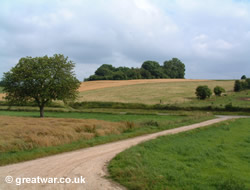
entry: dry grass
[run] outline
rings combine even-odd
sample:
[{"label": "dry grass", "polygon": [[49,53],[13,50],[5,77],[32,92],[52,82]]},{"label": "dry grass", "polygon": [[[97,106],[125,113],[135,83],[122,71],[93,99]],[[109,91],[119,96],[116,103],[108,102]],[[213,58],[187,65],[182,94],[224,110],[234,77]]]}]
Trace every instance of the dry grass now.
[{"label": "dry grass", "polygon": [[84,139],[88,140],[97,136],[103,136],[111,134],[119,134],[126,130],[130,128],[126,123],[118,122],[112,122],[90,119],[80,119],[48,118],[36,118],[20,117],[0,116],[0,152],[16,151],[23,150],[28,150],[37,147],[45,147],[58,145],[72,142],[80,139]]},{"label": "dry grass", "polygon": [[161,83],[167,83],[178,82],[182,82],[201,81],[208,81],[206,80],[202,80],[184,79],[142,79],[138,80],[111,80],[93,81],[83,82],[80,87],[79,90],[80,92],[92,90],[106,88],[112,87],[116,87],[132,85],[142,84]]},{"label": "dry grass", "polygon": [[0,93],[0,100],[4,100],[5,93],[4,95],[4,93]]},{"label": "dry grass", "polygon": [[[195,90],[197,86],[202,85],[208,85],[212,89],[216,86],[222,86],[228,92],[233,91],[234,81],[214,81],[210,80],[202,81],[196,80],[174,79],[155,79],[150,81],[152,82],[147,83],[129,85],[130,80],[124,82],[128,82],[126,86],[120,86],[107,88],[101,88],[93,90],[84,91],[80,93],[79,101],[99,101],[116,102],[133,103],[156,104],[161,102],[165,104],[182,103],[188,102],[196,98],[195,94]],[[95,83],[88,82],[94,85]],[[131,80],[131,84],[134,82]]]}]

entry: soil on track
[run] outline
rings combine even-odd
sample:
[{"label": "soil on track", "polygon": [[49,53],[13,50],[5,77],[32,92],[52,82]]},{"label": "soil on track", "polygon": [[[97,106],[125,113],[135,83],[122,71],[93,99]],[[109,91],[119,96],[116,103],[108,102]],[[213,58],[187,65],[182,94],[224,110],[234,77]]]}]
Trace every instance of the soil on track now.
[{"label": "soil on track", "polygon": [[[240,116],[219,116],[218,118],[196,124],[163,131],[138,137],[88,148],[66,153],[16,164],[0,167],[0,190],[23,189],[37,189],[35,190],[44,189],[78,189],[99,190],[124,189],[124,188],[106,178],[107,174],[106,167],[109,161],[119,153],[130,147],[148,140],[154,139],[159,136],[178,133],[206,126],[233,118],[240,118]],[[85,178],[86,184],[23,184],[16,187],[15,180],[16,177],[38,177],[36,176],[43,177],[72,178],[82,176]],[[13,183],[9,184],[5,183],[5,176],[12,176],[14,179]]]}]

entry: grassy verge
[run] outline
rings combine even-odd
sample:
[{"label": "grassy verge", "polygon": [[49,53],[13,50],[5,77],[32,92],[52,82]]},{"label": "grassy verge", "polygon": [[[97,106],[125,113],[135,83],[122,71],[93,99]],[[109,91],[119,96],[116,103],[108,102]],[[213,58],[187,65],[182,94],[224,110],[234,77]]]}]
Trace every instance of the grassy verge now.
[{"label": "grassy verge", "polygon": [[250,165],[250,129],[249,127],[250,119],[239,119],[237,120],[224,122],[208,127],[174,135],[161,137],[156,139],[139,145],[129,149],[116,156],[111,162],[109,166],[109,170],[113,179],[130,189],[144,190],[148,189],[152,190],[169,189],[175,190],[183,189],[187,190],[191,189],[222,190],[243,190],[250,189],[250,175],[249,171]]},{"label": "grassy verge", "polygon": [[[0,136],[4,139],[0,139],[0,165],[4,165],[37,158],[87,147],[137,136],[177,127],[203,121],[209,119],[213,118],[213,115],[205,113],[196,113],[192,115],[170,115],[130,114],[126,115],[116,114],[94,113],[70,113],[48,112],[50,118],[34,118],[37,113],[27,112],[1,112]],[[81,123],[83,119],[96,119],[97,122],[90,126],[89,121]],[[104,125],[105,121],[114,122],[114,127],[108,128],[111,124]],[[13,115],[5,121],[1,118],[8,117],[5,115]],[[74,119],[64,119],[66,118],[76,118]],[[43,123],[48,120],[47,124]],[[15,126],[11,121],[15,122]]]}]

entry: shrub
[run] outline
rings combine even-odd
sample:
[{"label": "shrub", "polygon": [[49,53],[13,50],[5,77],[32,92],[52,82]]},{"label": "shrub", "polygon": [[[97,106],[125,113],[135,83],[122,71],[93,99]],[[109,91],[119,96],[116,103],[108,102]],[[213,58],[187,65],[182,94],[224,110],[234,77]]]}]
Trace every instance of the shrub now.
[{"label": "shrub", "polygon": [[235,81],[234,90],[236,92],[238,92],[242,90],[250,89],[250,79],[248,78],[246,78],[246,79],[242,81],[238,80]]},{"label": "shrub", "polygon": [[217,86],[214,88],[214,92],[216,96],[221,96],[221,94],[225,92],[225,89],[219,86]]},{"label": "shrub", "polygon": [[209,89],[207,85],[203,85],[205,86],[198,86],[196,89],[196,95],[198,99],[202,99],[203,100],[210,97],[212,95],[212,91]]}]

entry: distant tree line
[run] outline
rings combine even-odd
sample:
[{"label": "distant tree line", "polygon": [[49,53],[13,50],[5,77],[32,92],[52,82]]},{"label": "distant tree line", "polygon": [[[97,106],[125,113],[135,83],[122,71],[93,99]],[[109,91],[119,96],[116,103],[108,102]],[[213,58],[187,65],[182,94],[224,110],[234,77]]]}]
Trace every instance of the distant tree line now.
[{"label": "distant tree line", "polygon": [[85,78],[84,81],[105,80],[120,80],[141,79],[150,79],[171,78],[184,78],[185,74],[185,66],[179,59],[175,58],[171,59],[173,60],[165,61],[162,66],[157,62],[155,61],[146,61],[142,64],[141,68],[136,68],[120,67],[116,68],[109,64],[104,64],[99,67],[95,72],[95,74],[90,76],[89,78]]}]

